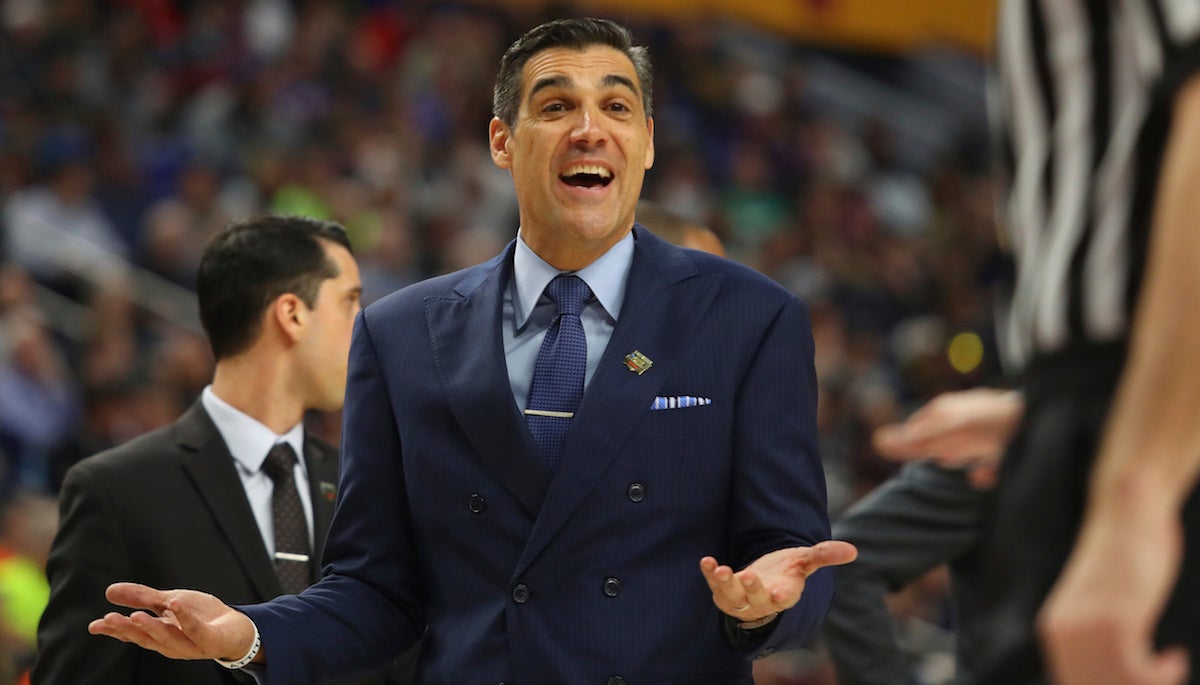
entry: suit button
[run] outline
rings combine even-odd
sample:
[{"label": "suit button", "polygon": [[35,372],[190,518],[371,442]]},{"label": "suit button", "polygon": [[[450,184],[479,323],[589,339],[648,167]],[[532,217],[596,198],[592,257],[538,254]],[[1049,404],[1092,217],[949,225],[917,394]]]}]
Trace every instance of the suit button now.
[{"label": "suit button", "polygon": [[630,501],[637,503],[643,501],[645,494],[645,487],[640,483],[634,482],[628,486],[627,495]]},{"label": "suit button", "polygon": [[607,681],[607,685],[625,685],[626,683],[625,679],[619,675],[615,675],[609,677]]},{"label": "suit button", "polygon": [[614,577],[606,578],[603,587],[604,594],[610,597],[615,597],[620,593],[621,587],[621,583],[619,579]]},{"label": "suit button", "polygon": [[517,584],[512,591],[512,597],[515,602],[519,604],[523,604],[527,602],[530,596],[530,592],[528,588],[525,584]]},{"label": "suit button", "polygon": [[470,497],[469,506],[471,512],[476,515],[481,514],[486,510],[486,501],[483,496],[477,493],[473,493]]}]

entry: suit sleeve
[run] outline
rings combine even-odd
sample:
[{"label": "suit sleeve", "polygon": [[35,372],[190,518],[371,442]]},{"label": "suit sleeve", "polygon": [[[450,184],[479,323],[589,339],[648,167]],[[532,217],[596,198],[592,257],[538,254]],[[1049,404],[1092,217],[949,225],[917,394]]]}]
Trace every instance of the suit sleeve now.
[{"label": "suit sleeve", "polygon": [[324,554],[325,577],[300,595],[281,597],[263,604],[240,608],[259,626],[268,664],[259,677],[261,682],[290,685],[319,682],[381,668],[418,642],[424,630],[424,596],[410,531],[400,443],[393,408],[364,314],[359,314],[353,335],[343,418],[340,494]]},{"label": "suit sleeve", "polygon": [[825,625],[824,638],[838,671],[839,682],[845,685],[897,685],[916,682],[908,660],[896,643],[892,618],[885,603],[885,595],[903,587],[940,564],[954,561],[974,551],[978,540],[978,528],[985,495],[971,486],[961,472],[946,470],[930,463],[918,463],[907,466],[898,476],[886,482],[845,514],[834,527],[835,537],[855,544],[860,552],[857,561],[840,570],[837,591]]},{"label": "suit sleeve", "polygon": [[[735,418],[730,530],[730,547],[738,569],[765,554],[782,548],[811,545],[830,538],[824,475],[817,448],[816,414],[817,398],[812,336],[806,307],[795,297],[787,299],[766,331],[739,388]],[[781,615],[772,630],[730,636],[731,647],[749,656],[765,656],[776,650],[805,644],[813,638],[829,605],[833,589],[833,571],[824,568],[811,575],[799,603]]]},{"label": "suit sleeve", "polygon": [[69,470],[60,493],[60,527],[54,540],[48,562],[47,573],[51,588],[50,599],[39,624],[38,635],[39,655],[32,674],[34,685],[101,685],[131,681],[136,670],[140,649],[135,646],[87,633],[87,624],[111,611],[120,610],[105,600],[104,593],[110,583],[130,579],[129,551],[113,508],[98,479],[86,462]]}]

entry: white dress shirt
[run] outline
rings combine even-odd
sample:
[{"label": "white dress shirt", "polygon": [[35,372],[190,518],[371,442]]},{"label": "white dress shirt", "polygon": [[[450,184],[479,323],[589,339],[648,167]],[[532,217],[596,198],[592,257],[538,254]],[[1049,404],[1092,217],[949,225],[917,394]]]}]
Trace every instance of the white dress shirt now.
[{"label": "white dress shirt", "polygon": [[304,434],[303,425],[299,423],[283,435],[278,435],[259,421],[235,408],[217,396],[209,385],[202,391],[201,400],[203,407],[215,424],[231,454],[269,556],[273,558],[275,550],[273,520],[271,503],[274,486],[273,481],[261,470],[267,454],[274,445],[281,442],[289,443],[297,455],[294,477],[307,520],[310,548],[312,544],[313,514],[303,449]]}]

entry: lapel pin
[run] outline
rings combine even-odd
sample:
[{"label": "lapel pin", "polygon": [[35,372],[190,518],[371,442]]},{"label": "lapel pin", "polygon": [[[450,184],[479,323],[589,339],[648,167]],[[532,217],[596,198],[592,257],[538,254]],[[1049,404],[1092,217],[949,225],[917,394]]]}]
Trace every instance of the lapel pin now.
[{"label": "lapel pin", "polygon": [[628,369],[638,374],[639,376],[643,374],[653,366],[652,360],[639,351],[636,350],[625,356],[623,362]]},{"label": "lapel pin", "polygon": [[327,501],[331,502],[335,501],[336,495],[336,485],[330,482],[320,481],[319,486],[320,493]]}]

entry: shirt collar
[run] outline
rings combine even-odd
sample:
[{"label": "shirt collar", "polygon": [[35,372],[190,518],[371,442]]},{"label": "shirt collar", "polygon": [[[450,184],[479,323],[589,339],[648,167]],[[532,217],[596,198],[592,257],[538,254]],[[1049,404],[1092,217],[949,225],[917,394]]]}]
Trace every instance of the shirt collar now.
[{"label": "shirt collar", "polygon": [[271,448],[277,443],[286,442],[295,450],[302,469],[306,470],[305,459],[299,458],[303,453],[303,424],[299,423],[282,435],[277,435],[268,427],[218,397],[209,385],[202,390],[201,399],[204,408],[216,426],[235,461],[249,473],[258,472]]},{"label": "shirt collar", "polygon": [[[635,242],[630,231],[616,244],[600,257],[584,268],[574,273],[585,281],[602,307],[615,322],[618,318],[633,258]],[[514,257],[514,284],[513,295],[515,323],[518,330],[524,327],[549,282],[562,272],[543,260],[527,245],[518,231]]]}]

